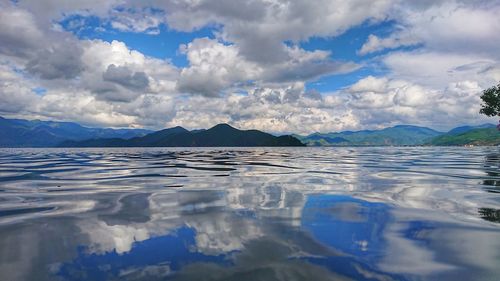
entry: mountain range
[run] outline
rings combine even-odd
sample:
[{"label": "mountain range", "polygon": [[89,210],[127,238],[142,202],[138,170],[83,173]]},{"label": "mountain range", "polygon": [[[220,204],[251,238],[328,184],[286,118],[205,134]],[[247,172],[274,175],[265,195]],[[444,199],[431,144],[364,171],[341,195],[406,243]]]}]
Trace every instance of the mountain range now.
[{"label": "mountain range", "polygon": [[92,139],[84,141],[67,141],[60,144],[63,147],[240,147],[271,146],[305,146],[299,140],[292,136],[287,135],[283,136],[276,136],[256,130],[239,130],[227,124],[219,124],[209,129],[190,131],[181,127],[176,127],[162,130],[141,137],[137,137],[126,140],[117,138],[99,139]]},{"label": "mountain range", "polygon": [[116,138],[127,139],[146,135],[153,131],[141,129],[123,129],[95,128],[85,127],[76,123],[33,120],[11,119],[0,117],[0,147],[49,147],[56,146],[62,142],[68,140],[72,140],[76,141],[94,138]]},{"label": "mountain range", "polygon": [[326,133],[316,133],[305,136],[294,135],[300,140],[309,146],[370,146],[413,145],[419,145],[425,143],[426,141],[443,134],[443,133],[424,127],[405,125],[400,125],[392,127],[376,130],[349,131]]},{"label": "mountain range", "polygon": [[472,127],[467,130],[458,130],[454,129],[447,133],[437,137],[429,141],[426,145],[441,146],[451,146],[474,145],[483,145],[496,146],[500,145],[500,133],[497,128],[493,125],[489,126],[484,125],[476,127]]},{"label": "mountain range", "polygon": [[188,147],[199,146],[203,147],[214,146],[299,146],[305,145],[310,146],[390,146],[423,145],[500,145],[500,134],[493,124],[485,124],[477,126],[463,126],[455,128],[447,132],[440,132],[429,128],[409,125],[402,125],[376,130],[347,131],[326,133],[314,133],[306,136],[298,135],[275,136],[258,130],[239,130],[227,124],[220,124],[208,129],[188,130],[179,126],[158,131],[153,131],[141,129],[120,129],[84,127],[76,123],[33,120],[9,119],[0,117],[0,147],[147,147]]},{"label": "mountain range", "polygon": [[433,145],[437,146],[442,145],[496,145],[500,143],[500,134],[493,124],[483,124],[478,126],[462,126],[454,128],[447,132],[441,132],[425,127],[406,125],[400,125],[379,130],[348,131],[328,133],[314,133],[306,136],[294,135],[305,144],[309,146],[394,146],[417,145]]}]

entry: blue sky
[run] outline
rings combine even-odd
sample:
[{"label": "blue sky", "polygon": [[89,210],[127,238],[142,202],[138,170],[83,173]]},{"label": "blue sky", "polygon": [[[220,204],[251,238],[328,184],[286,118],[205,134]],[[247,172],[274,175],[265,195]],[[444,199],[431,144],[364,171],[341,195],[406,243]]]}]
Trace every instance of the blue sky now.
[{"label": "blue sky", "polygon": [[[170,29],[164,24],[159,25],[159,34],[154,34],[131,32],[123,31],[114,28],[107,23],[94,16],[85,16],[75,15],[63,19],[59,23],[65,30],[73,33],[74,35],[83,40],[88,39],[98,39],[110,42],[117,40],[125,43],[131,49],[136,50],[146,55],[160,59],[165,59],[169,60],[178,67],[184,67],[188,65],[185,55],[179,53],[179,46],[190,42],[196,38],[201,38],[205,37],[214,38],[214,29],[209,27],[191,32],[183,32]],[[76,21],[84,21],[84,26],[72,27],[70,23]]]},{"label": "blue sky", "polygon": [[[197,38],[216,38],[215,34],[221,30],[216,26],[210,26],[189,32],[177,31],[169,28],[165,23],[158,26],[159,34],[142,33],[122,31],[113,27],[108,23],[94,16],[73,15],[63,19],[59,23],[65,30],[71,32],[80,39],[98,39],[110,42],[117,40],[123,42],[131,49],[136,50],[146,55],[157,58],[170,60],[176,66],[180,68],[189,66],[185,54],[179,53],[179,46],[189,43]],[[396,22],[388,20],[373,24],[367,22],[355,27],[336,37],[312,37],[304,41],[298,42],[299,47],[309,51],[322,50],[331,52],[331,59],[358,62],[362,67],[358,70],[346,74],[326,76],[307,83],[307,88],[317,90],[321,92],[329,92],[342,89],[369,75],[375,76],[384,74],[384,69],[374,64],[371,60],[390,51],[384,50],[369,55],[359,55],[358,51],[366,41],[370,33],[381,37],[387,36],[394,30]],[[76,26],[71,24],[77,22]]]},{"label": "blue sky", "polygon": [[192,129],[209,127],[224,122],[243,129],[253,128],[274,132],[291,132],[302,133],[381,128],[401,124],[419,125],[444,130],[463,124],[479,124],[496,120],[479,115],[480,92],[500,81],[500,56],[497,50],[500,42],[500,5],[490,1],[467,2],[456,0],[421,2],[398,0],[385,0],[366,2],[324,0],[314,3],[305,0],[247,1],[157,1],[146,2],[107,0],[97,2],[81,1],[62,4],[52,0],[21,0],[13,2],[2,2],[0,12],[0,115],[9,117],[80,122],[84,125],[104,127],[136,127],[156,129],[179,125]]}]

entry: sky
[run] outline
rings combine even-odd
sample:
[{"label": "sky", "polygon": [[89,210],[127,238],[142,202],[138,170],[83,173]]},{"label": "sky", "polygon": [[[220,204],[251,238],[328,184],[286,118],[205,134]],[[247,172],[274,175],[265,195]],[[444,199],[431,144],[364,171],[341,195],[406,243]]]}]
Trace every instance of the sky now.
[{"label": "sky", "polygon": [[208,128],[219,123],[227,123],[242,129],[257,129],[277,133],[309,133],[382,128],[402,124],[425,126],[444,131],[462,124],[497,123],[496,119],[479,115],[481,91],[500,82],[500,1],[424,0],[420,1],[390,0],[245,0],[99,0],[77,1],[53,0],[0,0],[0,117],[13,118],[70,121],[93,127],[121,127],[159,129],[180,125],[189,129]]}]

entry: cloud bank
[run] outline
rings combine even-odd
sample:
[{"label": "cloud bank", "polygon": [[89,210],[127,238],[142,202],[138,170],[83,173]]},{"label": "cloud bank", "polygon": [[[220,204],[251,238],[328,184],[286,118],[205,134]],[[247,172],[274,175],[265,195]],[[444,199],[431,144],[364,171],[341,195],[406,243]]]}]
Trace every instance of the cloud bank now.
[{"label": "cloud bank", "polygon": [[[481,90],[500,82],[500,55],[497,50],[500,40],[500,5],[494,1],[411,1],[393,0],[371,1],[288,1],[284,0],[214,1],[98,1],[72,2],[52,0],[38,1],[15,1],[1,1],[0,7],[0,115],[10,117],[50,119],[72,121],[95,126],[163,128],[178,125],[193,128],[209,127],[220,122],[227,122],[242,128],[254,128],[274,132],[292,132],[303,133],[376,128],[404,123],[428,126],[444,130],[463,123],[475,124],[495,121],[478,115]],[[132,48],[120,34],[162,36],[166,32],[189,34],[194,39],[174,47],[186,63],[176,63],[174,58]],[[353,40],[359,43],[352,56],[344,56],[340,50],[350,48],[334,40],[350,32],[355,32]],[[78,32],[91,28],[93,33],[106,32],[109,37],[83,36]],[[384,24],[391,27],[383,32],[362,32]],[[333,84],[326,90],[315,90],[317,81]],[[347,77],[353,82],[345,86],[333,86]],[[322,39],[328,47],[313,44],[315,39]],[[100,25],[90,26],[90,20],[98,21]],[[201,35],[204,28],[212,36]]]}]

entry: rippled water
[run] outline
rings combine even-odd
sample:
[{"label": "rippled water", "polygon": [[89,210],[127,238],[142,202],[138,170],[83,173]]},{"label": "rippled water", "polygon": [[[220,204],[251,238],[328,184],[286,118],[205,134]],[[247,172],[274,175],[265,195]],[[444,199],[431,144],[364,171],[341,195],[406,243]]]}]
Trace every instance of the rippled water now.
[{"label": "rippled water", "polygon": [[500,150],[496,148],[355,148],[131,149],[0,149],[0,280],[302,280],[500,280]]}]

